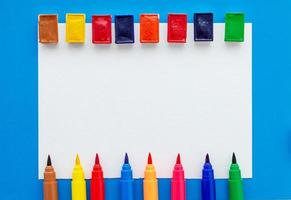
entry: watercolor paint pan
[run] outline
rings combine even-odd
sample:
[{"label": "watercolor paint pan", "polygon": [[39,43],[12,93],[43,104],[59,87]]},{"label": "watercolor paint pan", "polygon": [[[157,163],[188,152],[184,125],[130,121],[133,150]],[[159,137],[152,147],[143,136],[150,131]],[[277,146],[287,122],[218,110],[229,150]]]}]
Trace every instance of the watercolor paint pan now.
[{"label": "watercolor paint pan", "polygon": [[159,41],[159,15],[157,14],[141,14],[140,17],[140,42],[143,43],[158,43]]},{"label": "watercolor paint pan", "polygon": [[186,43],[187,35],[187,15],[185,14],[169,14],[168,17],[168,32],[167,39],[169,43]]},{"label": "watercolor paint pan", "polygon": [[195,13],[194,16],[194,41],[213,41],[213,13]]},{"label": "watercolor paint pan", "polygon": [[225,17],[225,41],[228,42],[243,42],[244,40],[244,14],[242,13],[227,13]]},{"label": "watercolor paint pan", "polygon": [[117,44],[121,44],[134,43],[134,19],[133,15],[117,15],[119,16],[115,16],[115,43]]},{"label": "watercolor paint pan", "polygon": [[84,43],[85,41],[85,14],[67,14],[66,17],[66,41],[69,43]]},{"label": "watercolor paint pan", "polygon": [[92,43],[95,44],[111,44],[112,42],[112,35],[111,24],[112,20],[110,15],[93,15],[92,18]]},{"label": "watercolor paint pan", "polygon": [[58,43],[58,16],[55,14],[42,14],[44,15],[39,15],[39,28],[38,26],[39,32],[39,42],[42,43]]}]

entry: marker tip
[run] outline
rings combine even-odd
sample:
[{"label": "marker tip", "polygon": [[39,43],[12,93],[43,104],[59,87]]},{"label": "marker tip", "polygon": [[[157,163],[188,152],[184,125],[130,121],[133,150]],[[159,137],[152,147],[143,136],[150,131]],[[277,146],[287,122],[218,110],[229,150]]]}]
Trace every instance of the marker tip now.
[{"label": "marker tip", "polygon": [[80,165],[80,161],[78,153],[76,156],[75,165]]},{"label": "marker tip", "polygon": [[129,160],[128,155],[126,152],[124,160],[124,164],[129,164]]},{"label": "marker tip", "polygon": [[47,162],[47,166],[51,166],[52,165],[51,160],[50,154],[49,156],[48,154]]},{"label": "marker tip", "polygon": [[148,164],[152,164],[152,157],[150,152],[148,155]]},{"label": "marker tip", "polygon": [[95,164],[98,165],[100,164],[99,156],[97,152],[95,158]]},{"label": "marker tip", "polygon": [[232,160],[232,164],[236,164],[237,162],[236,157],[234,152],[233,151]]},{"label": "marker tip", "polygon": [[181,162],[180,153],[178,153],[176,161],[176,164],[181,164]]},{"label": "marker tip", "polygon": [[210,161],[209,154],[207,152],[205,159],[205,163],[210,163]]}]

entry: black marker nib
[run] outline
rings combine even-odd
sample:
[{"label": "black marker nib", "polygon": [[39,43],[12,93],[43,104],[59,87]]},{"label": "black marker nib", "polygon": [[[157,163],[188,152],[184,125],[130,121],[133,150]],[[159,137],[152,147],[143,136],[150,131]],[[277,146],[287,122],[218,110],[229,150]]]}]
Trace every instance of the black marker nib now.
[{"label": "black marker nib", "polygon": [[52,165],[50,155],[48,155],[47,162],[47,166],[51,166]]},{"label": "black marker nib", "polygon": [[124,164],[129,164],[129,160],[128,155],[126,152],[124,160]]},{"label": "black marker nib", "polygon": [[210,160],[208,152],[205,158],[205,163],[210,163]]},{"label": "black marker nib", "polygon": [[232,164],[236,164],[237,162],[236,158],[235,153],[233,153],[232,158]]}]

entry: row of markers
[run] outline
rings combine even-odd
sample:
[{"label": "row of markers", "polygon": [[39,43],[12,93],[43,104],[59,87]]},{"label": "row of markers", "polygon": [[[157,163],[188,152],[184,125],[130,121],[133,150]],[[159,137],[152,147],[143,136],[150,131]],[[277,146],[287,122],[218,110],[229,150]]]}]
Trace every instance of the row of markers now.
[{"label": "row of markers", "polygon": [[[143,183],[143,188],[144,200],[158,200],[159,197],[158,192],[158,181],[155,169],[150,152],[148,156],[148,161],[145,169]],[[171,200],[186,200],[186,186],[183,167],[181,163],[180,154],[178,154],[173,170],[173,173],[171,183]],[[216,200],[216,191],[215,186],[214,171],[210,162],[209,156],[207,153],[202,171],[201,190],[201,194],[202,200]],[[241,172],[236,160],[235,154],[233,154],[232,161],[229,172],[229,200],[244,200],[243,189],[243,185],[241,176]],[[95,163],[92,172],[92,177],[90,183],[90,200],[105,200],[105,189],[103,173],[98,154],[96,154]],[[126,153],[121,171],[120,184],[120,200],[134,200],[134,190],[132,170],[129,161],[128,155]],[[80,161],[79,156],[77,155],[72,175],[71,187],[72,191],[72,200],[86,200],[86,183],[84,173]],[[44,200],[58,200],[58,193],[56,175],[52,165],[50,156],[48,156],[47,165],[44,174]]]},{"label": "row of markers", "polygon": [[[112,34],[111,27],[112,19],[110,15],[94,15],[92,18],[92,43],[97,44],[112,44]],[[186,43],[187,33],[187,14],[168,14],[168,20],[167,41],[170,43]],[[159,14],[140,14],[140,43],[159,43]],[[85,14],[66,14],[66,42],[71,43],[85,43]],[[134,34],[134,19],[133,15],[118,15],[114,17],[115,27],[115,44],[135,43]],[[225,17],[225,41],[234,42],[244,42],[244,13],[227,13]],[[194,41],[213,41],[213,13],[194,13]],[[58,15],[39,15],[39,43],[58,43]]]}]

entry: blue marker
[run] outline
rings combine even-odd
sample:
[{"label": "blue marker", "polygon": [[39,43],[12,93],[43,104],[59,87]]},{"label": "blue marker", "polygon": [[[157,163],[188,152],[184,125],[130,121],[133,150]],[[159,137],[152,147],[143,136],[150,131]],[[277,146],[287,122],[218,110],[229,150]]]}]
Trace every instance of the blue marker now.
[{"label": "blue marker", "polygon": [[214,172],[212,166],[210,162],[209,156],[207,153],[205,160],[205,162],[202,173],[202,179],[201,184],[202,188],[202,200],[215,200],[216,198],[215,181],[214,176]]},{"label": "blue marker", "polygon": [[123,166],[122,166],[120,182],[120,192],[121,200],[131,200],[135,199],[133,197],[133,177],[131,167],[129,163],[129,161],[127,153],[126,153]]}]

